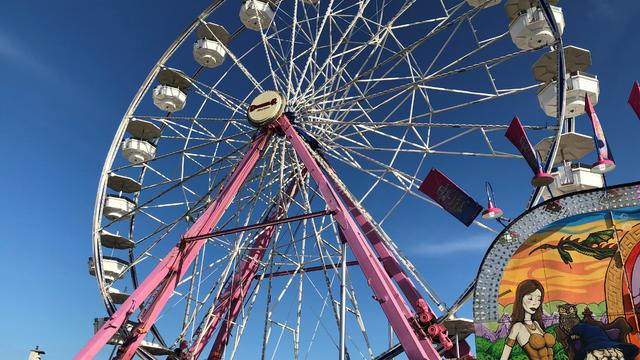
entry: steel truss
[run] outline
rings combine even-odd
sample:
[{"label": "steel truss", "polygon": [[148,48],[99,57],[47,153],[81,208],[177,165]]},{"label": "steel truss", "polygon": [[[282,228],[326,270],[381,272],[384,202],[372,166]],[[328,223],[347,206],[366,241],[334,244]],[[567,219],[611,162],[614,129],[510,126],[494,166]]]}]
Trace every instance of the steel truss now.
[{"label": "steel truss", "polygon": [[[73,359],[78,360],[92,359],[123,326],[134,312],[140,309],[139,321],[118,351],[117,359],[130,360],[138,348],[206,241],[193,241],[214,236],[211,232],[232,202],[266,148],[268,141],[276,131],[280,132],[288,139],[308,174],[315,182],[325,202],[327,211],[335,220],[344,239],[350,248],[369,285],[408,357],[412,359],[426,359],[433,360],[441,358],[435,344],[440,348],[451,349],[453,345],[446,332],[389,247],[384,235],[350,195],[347,190],[324,161],[317,158],[287,117],[283,115],[253,137],[249,150],[242,158],[219,195],[193,224],[177,244]],[[208,359],[220,359],[246,295],[274,234],[275,226],[287,219],[282,219],[301,185],[293,179],[268,216],[267,221],[247,228],[263,227],[244,259],[237,264],[237,270],[228,283],[226,289],[211,308],[198,330],[197,339],[183,355],[184,358],[198,358],[217,328],[218,332]]]}]

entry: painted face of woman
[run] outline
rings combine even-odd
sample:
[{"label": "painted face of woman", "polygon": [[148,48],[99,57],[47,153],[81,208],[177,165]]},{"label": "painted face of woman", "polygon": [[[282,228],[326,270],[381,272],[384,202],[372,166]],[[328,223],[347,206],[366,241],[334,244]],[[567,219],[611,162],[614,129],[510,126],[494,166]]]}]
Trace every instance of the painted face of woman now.
[{"label": "painted face of woman", "polygon": [[534,314],[541,304],[541,291],[537,289],[531,293],[527,294],[523,297],[523,307],[525,312],[529,314]]}]

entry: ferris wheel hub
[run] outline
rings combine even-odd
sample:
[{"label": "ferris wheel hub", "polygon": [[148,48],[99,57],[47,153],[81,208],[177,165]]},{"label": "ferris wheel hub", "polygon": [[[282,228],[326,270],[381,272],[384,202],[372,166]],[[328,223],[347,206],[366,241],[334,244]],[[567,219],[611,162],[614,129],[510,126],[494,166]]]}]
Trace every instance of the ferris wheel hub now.
[{"label": "ferris wheel hub", "polygon": [[284,112],[286,101],[283,95],[276,91],[269,90],[262,93],[253,99],[248,109],[247,116],[248,119],[251,124],[257,127],[263,127],[278,119]]}]

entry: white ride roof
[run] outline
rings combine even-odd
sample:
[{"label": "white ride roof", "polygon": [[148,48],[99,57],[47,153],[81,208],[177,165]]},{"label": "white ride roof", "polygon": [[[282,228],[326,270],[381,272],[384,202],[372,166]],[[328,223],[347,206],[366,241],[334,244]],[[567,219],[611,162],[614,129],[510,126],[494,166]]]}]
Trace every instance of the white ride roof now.
[{"label": "white ride roof", "polygon": [[[579,71],[586,71],[592,64],[590,51],[585,49],[580,48],[573,46],[567,46],[564,48],[565,58],[566,73],[573,73]],[[534,78],[538,81],[546,83],[550,82],[557,77],[557,52],[554,50],[543,55],[532,67]]]}]

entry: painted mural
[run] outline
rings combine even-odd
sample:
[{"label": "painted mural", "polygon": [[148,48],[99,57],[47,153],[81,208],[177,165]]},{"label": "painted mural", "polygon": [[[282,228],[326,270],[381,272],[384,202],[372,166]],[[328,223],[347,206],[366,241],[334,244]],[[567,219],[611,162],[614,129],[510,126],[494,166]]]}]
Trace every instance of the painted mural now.
[{"label": "painted mural", "polygon": [[529,237],[507,263],[498,291],[498,322],[476,324],[476,351],[480,360],[514,359],[518,360],[533,359],[639,359],[638,348],[640,344],[638,317],[640,309],[640,206],[571,217],[554,223],[540,230]]}]

